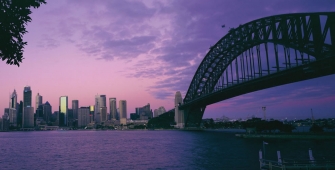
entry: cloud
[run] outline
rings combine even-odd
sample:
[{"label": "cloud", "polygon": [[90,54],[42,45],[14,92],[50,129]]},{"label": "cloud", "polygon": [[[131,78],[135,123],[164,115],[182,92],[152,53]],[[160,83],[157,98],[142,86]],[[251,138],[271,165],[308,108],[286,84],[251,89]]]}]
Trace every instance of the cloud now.
[{"label": "cloud", "polygon": [[[318,3],[311,1],[297,1],[286,3],[279,1],[252,1],[240,2],[219,0],[210,2],[178,0],[172,1],[107,1],[101,0],[93,1],[84,0],[80,1],[65,1],[48,13],[58,22],[57,29],[50,28],[58,37],[52,39],[56,41],[65,40],[75,44],[78,49],[87,55],[102,60],[110,61],[117,60],[133,60],[132,65],[125,66],[128,71],[123,73],[128,77],[133,77],[147,79],[155,79],[155,83],[147,88],[153,96],[160,98],[173,97],[175,91],[181,91],[184,96],[199,65],[211,46],[224,36],[228,31],[229,27],[236,27],[241,24],[257,19],[268,16],[291,12],[302,12],[335,9],[335,5],[326,2]],[[289,95],[293,98],[315,96],[317,91],[305,93],[295,92]],[[53,15],[58,11],[65,11],[58,17]],[[253,102],[249,99],[243,99],[239,102]],[[227,28],[221,28],[224,23]],[[278,101],[274,98],[268,101]]]},{"label": "cloud", "polygon": [[43,34],[43,39],[41,40],[40,41],[38,45],[37,46],[42,48],[49,49],[57,48],[60,44],[60,42],[58,40],[54,39],[51,37],[45,34]]}]

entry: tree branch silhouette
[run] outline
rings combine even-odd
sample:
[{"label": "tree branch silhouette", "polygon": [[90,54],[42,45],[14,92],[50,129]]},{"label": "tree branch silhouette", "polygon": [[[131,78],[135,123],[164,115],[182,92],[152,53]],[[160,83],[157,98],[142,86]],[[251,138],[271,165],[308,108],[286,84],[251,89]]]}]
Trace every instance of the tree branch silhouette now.
[{"label": "tree branch silhouette", "polygon": [[25,26],[28,22],[31,22],[30,13],[31,15],[31,7],[38,8],[42,4],[46,4],[45,0],[0,0],[0,57],[2,61],[6,60],[6,64],[15,65],[19,66],[23,59],[23,49],[27,42],[24,42],[22,38],[25,33],[27,33]]}]

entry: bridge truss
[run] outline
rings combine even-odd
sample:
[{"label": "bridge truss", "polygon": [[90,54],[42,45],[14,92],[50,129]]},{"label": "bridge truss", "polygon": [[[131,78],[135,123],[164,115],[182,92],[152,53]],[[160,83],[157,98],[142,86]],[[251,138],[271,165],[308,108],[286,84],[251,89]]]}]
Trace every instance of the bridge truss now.
[{"label": "bridge truss", "polygon": [[185,109],[197,105],[202,111],[208,105],[231,97],[262,89],[308,79],[327,75],[335,73],[334,65],[335,57],[335,12],[324,12],[320,13],[302,13],[278,15],[259,19],[250,22],[231,30],[213,46],[210,49],[198,68],[193,78],[186,95],[180,108]]}]

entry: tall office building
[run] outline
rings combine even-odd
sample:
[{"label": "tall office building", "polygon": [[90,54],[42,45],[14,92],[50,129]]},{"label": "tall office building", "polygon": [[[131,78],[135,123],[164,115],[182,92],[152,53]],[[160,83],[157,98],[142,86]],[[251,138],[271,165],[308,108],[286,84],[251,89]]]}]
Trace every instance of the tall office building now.
[{"label": "tall office building", "polygon": [[89,107],[90,109],[90,122],[91,124],[94,120],[94,106],[93,105]]},{"label": "tall office building", "polygon": [[39,107],[40,104],[41,106],[43,102],[41,94],[40,96],[38,92],[35,99],[35,109],[37,110]]},{"label": "tall office building", "polygon": [[110,115],[111,119],[112,120],[116,120],[117,112],[116,98],[109,98]]},{"label": "tall office building", "polygon": [[100,107],[99,113],[100,113],[101,118],[101,122],[105,122],[107,119],[107,107]]},{"label": "tall office building", "polygon": [[17,94],[15,88],[13,92],[10,96],[10,104],[9,108],[15,108],[16,110],[17,106]]},{"label": "tall office building", "polygon": [[30,86],[26,86],[25,88],[24,86],[23,97],[23,107],[32,106],[32,93],[31,88]]},{"label": "tall office building", "polygon": [[22,127],[23,117],[23,101],[19,101],[21,102],[16,105],[18,105],[17,109],[18,107],[17,123],[17,127]]},{"label": "tall office building", "polygon": [[[32,92],[30,86],[26,86],[24,87],[23,96],[23,104],[22,121],[22,127],[30,127],[31,109],[33,109],[32,104]],[[32,115],[33,122],[34,124],[34,118]],[[34,109],[32,112],[34,116]],[[26,118],[30,120],[25,120]],[[28,109],[26,112],[25,109]]]},{"label": "tall office building", "polygon": [[96,95],[95,98],[95,102],[94,115],[95,113],[94,117],[96,122],[99,123],[102,121],[101,117],[101,113],[99,112],[101,107],[106,107],[106,95]]},{"label": "tall office building", "polygon": [[9,123],[14,126],[17,126],[17,117],[18,113],[17,96],[15,88],[13,92],[10,96],[9,107]]},{"label": "tall office building", "polygon": [[51,122],[52,112],[52,107],[48,101],[46,103],[42,105],[43,109],[43,118],[46,123],[47,123]]},{"label": "tall office building", "polygon": [[78,127],[80,128],[84,127],[88,124],[90,123],[90,107],[80,107],[78,110]]},{"label": "tall office building", "polygon": [[79,101],[77,100],[72,100],[72,104],[73,116],[74,119],[78,119],[78,115]]},{"label": "tall office building", "polygon": [[120,100],[119,103],[120,114],[120,118],[127,118],[127,104],[126,100]]},{"label": "tall office building", "polygon": [[59,115],[59,126],[68,126],[68,96],[61,96],[60,98]]},{"label": "tall office building", "polygon": [[179,128],[184,128],[184,114],[183,110],[179,110],[179,105],[182,104],[183,101],[180,91],[177,91],[175,95],[175,117],[176,127]]},{"label": "tall office building", "polygon": [[27,106],[28,107],[24,107],[23,117],[23,121],[22,126],[24,128],[33,128],[34,126],[34,109],[33,107]]}]

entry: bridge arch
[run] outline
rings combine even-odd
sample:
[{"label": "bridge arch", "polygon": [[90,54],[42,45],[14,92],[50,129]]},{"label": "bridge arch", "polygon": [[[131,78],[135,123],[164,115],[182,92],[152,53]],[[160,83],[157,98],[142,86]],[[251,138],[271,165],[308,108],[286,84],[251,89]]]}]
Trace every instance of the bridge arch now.
[{"label": "bridge arch", "polygon": [[[210,49],[198,68],[193,78],[183,102],[186,104],[204,96],[213,93],[218,86],[220,78],[227,69],[232,66],[239,56],[244,55],[251,57],[250,49],[256,48],[257,58],[258,60],[261,46],[262,44],[267,56],[269,51],[267,45],[272,43],[275,57],[275,73],[282,71],[279,61],[280,57],[285,57],[285,61],[291,55],[290,51],[294,50],[296,57],[298,53],[302,58],[295,58],[301,61],[300,64],[304,64],[319,60],[335,57],[335,12],[324,12],[322,13],[306,13],[288,14],[272,16],[259,19],[249,22],[231,30],[214,45]],[[272,73],[267,63],[267,70],[263,73],[262,67],[259,67],[258,77],[266,76]],[[278,50],[278,45],[282,46],[285,54],[279,57]],[[296,66],[291,63],[286,63],[286,69]],[[314,56],[314,60],[310,60],[310,56]],[[308,60],[303,56],[308,55]],[[226,88],[222,84],[220,88]],[[269,59],[264,63],[269,62]]]},{"label": "bridge arch", "polygon": [[206,106],[220,101],[251,92],[272,87],[331,74],[335,74],[335,12],[323,12],[321,13],[306,13],[288,14],[272,16],[259,19],[249,22],[231,30],[214,45],[210,49],[199,66],[191,82],[188,90],[183,102],[178,108],[184,110],[185,122],[185,127],[199,127]]}]

